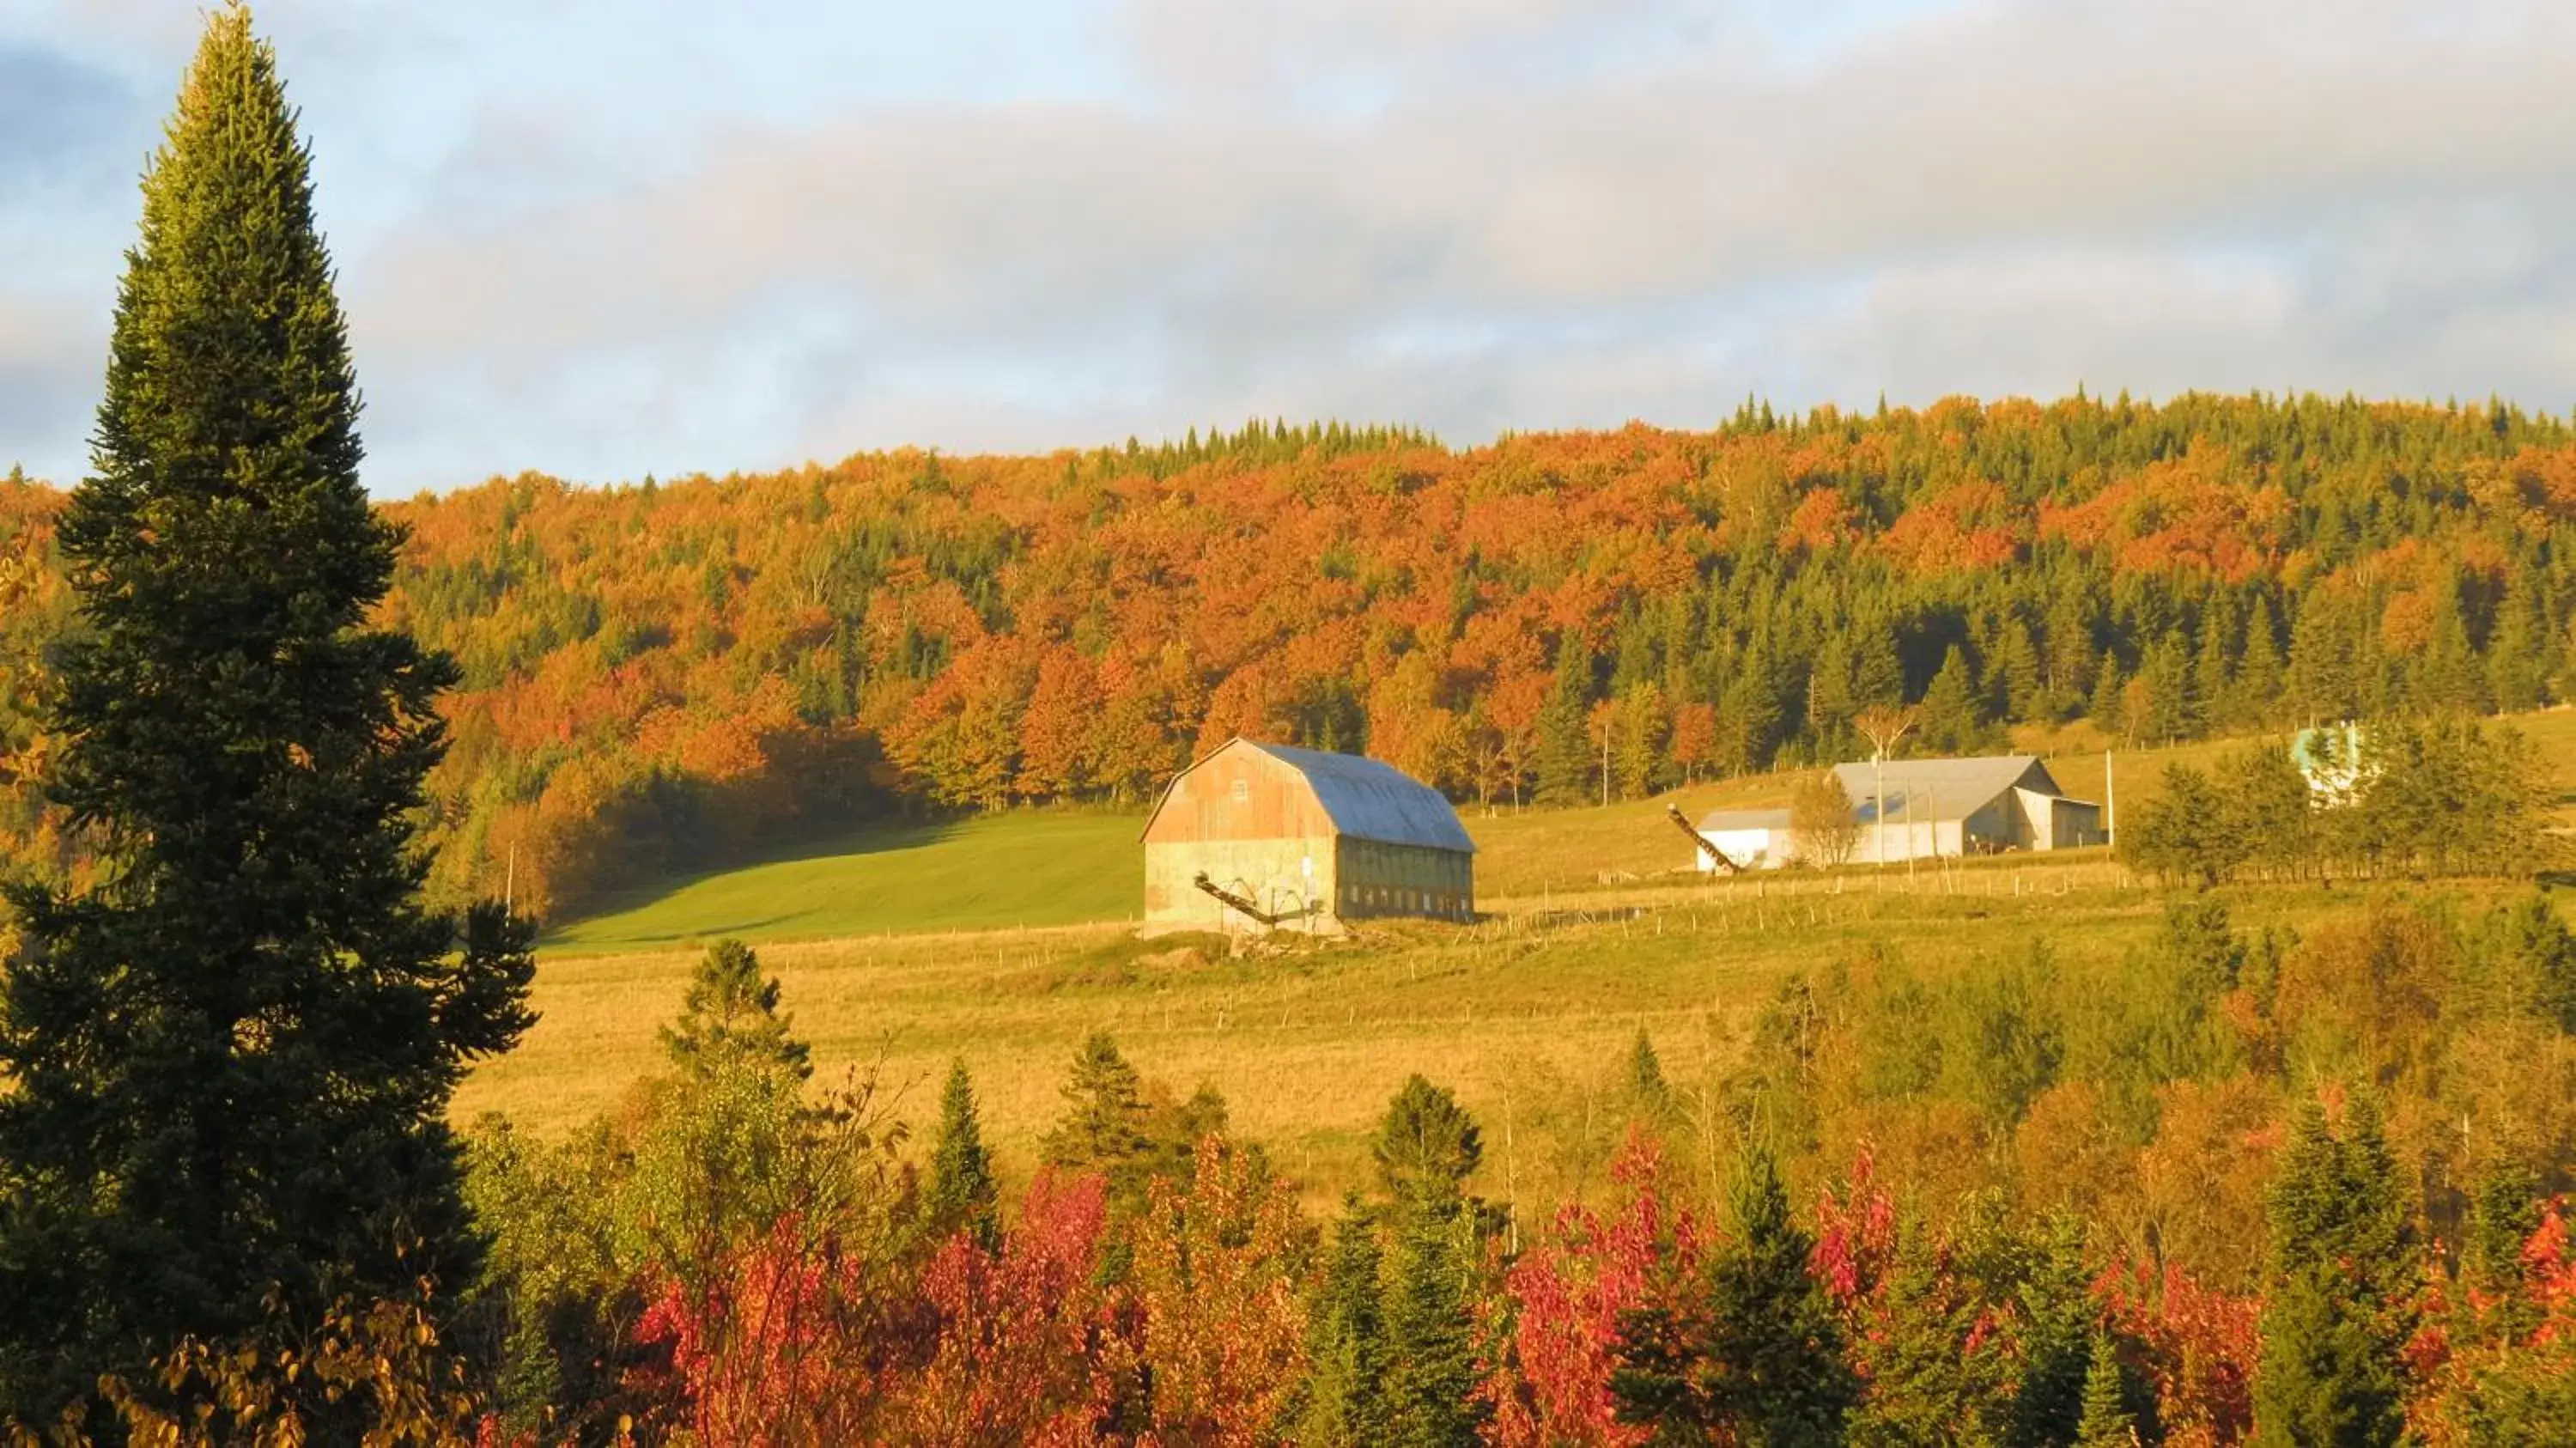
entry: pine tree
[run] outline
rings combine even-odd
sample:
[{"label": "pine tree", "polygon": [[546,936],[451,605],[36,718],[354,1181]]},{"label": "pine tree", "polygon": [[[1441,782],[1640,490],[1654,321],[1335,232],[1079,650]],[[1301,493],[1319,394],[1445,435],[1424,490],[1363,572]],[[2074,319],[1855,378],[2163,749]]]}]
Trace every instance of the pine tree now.
[{"label": "pine tree", "polygon": [[2258,597],[2247,618],[2244,642],[2226,713],[2234,723],[2259,726],[2275,723],[2283,716],[2287,683],[2285,667],[2278,640],[2276,617],[2268,597]]},{"label": "pine tree", "polygon": [[[2046,1223],[2018,1293],[2022,1369],[2006,1441],[2018,1448],[2040,1448],[2069,1442],[2086,1408],[2093,1354],[2100,1340],[2083,1251],[2083,1224],[2079,1219],[2061,1216]],[[2116,1399],[2118,1385],[2115,1366],[2113,1387]]]},{"label": "pine tree", "polygon": [[2514,712],[2532,710],[2547,702],[2549,670],[2543,654],[2544,641],[2550,633],[2540,599],[2541,589],[2534,569],[2516,568],[2512,573],[2486,657],[2487,689],[2499,711]]},{"label": "pine tree", "polygon": [[2058,589],[2050,606],[2045,631],[2046,684],[2056,713],[2061,717],[2081,709],[2098,680],[2102,668],[2094,634],[2095,605],[2080,588]]},{"label": "pine tree", "polygon": [[1659,1057],[1646,1030],[1641,1025],[1629,1054],[1626,1073],[1628,1095],[1640,1110],[1650,1115],[1661,1111],[1669,1104],[1670,1088],[1661,1067]]},{"label": "pine tree", "polygon": [[1989,731],[1978,701],[1976,684],[1962,649],[1953,644],[1945,653],[1944,661],[1922,700],[1921,735],[1925,748],[1937,753],[1965,753],[1985,744]]},{"label": "pine tree", "polygon": [[1313,1301],[1309,1346],[1312,1368],[1306,1400],[1298,1416],[1298,1441],[1327,1448],[1383,1443],[1388,1430],[1384,1396],[1386,1346],[1381,1306],[1383,1265],[1376,1224],[1355,1193],[1347,1198],[1335,1230],[1322,1284]]},{"label": "pine tree", "polygon": [[1617,706],[1616,787],[1621,798],[1643,798],[1651,795],[1668,780],[1669,764],[1665,747],[1671,721],[1660,686],[1649,679],[1623,692]]},{"label": "pine tree", "polygon": [[1701,1271],[1698,1302],[1658,1302],[1626,1315],[1611,1384],[1623,1421],[1655,1427],[1658,1441],[1704,1442],[1717,1430],[1753,1448],[1793,1448],[1840,1443],[1860,1386],[1844,1357],[1842,1334],[1822,1288],[1808,1270],[1814,1243],[1790,1218],[1786,1195],[1770,1150],[1756,1143],[1742,1157],[1730,1193],[1731,1237]]},{"label": "pine tree", "polygon": [[2338,593],[2321,589],[2309,592],[2301,600],[2293,623],[2288,665],[2289,694],[2297,717],[2306,722],[2331,723],[2351,719],[2362,711],[2365,692],[2358,652],[2360,628],[2354,605]]},{"label": "pine tree", "polygon": [[1400,1207],[1427,1204],[1441,1208],[1462,1198],[1464,1180],[1476,1170],[1481,1160],[1481,1135],[1471,1116],[1458,1104],[1452,1092],[1416,1074],[1410,1077],[1382,1118],[1372,1152],[1383,1191]]},{"label": "pine tree", "polygon": [[2204,729],[2235,721],[2226,718],[2229,703],[2234,697],[2235,664],[2239,654],[2238,617],[2234,594],[2222,585],[2211,590],[2197,639],[2192,642],[2191,695],[2198,705],[2198,725]]},{"label": "pine tree", "polygon": [[2394,1445],[2404,1434],[2400,1352],[2413,1327],[2410,1295],[2418,1267],[2395,1164],[2381,1134],[2377,1110],[2368,1095],[2356,1095],[2347,1109],[2343,1136],[2330,1133],[2322,1107],[2311,1100],[2302,1111],[2278,1164],[2270,1207],[2271,1247],[2270,1282],[2261,1324],[2263,1370],[2255,1385],[2256,1444],[2268,1448],[2313,1444]]},{"label": "pine tree", "polygon": [[2017,616],[2008,619],[2000,637],[1995,672],[2001,686],[2001,717],[2014,722],[2046,722],[2052,713],[2042,680],[2040,654],[2027,625]]},{"label": "pine tree", "polygon": [[694,971],[680,1020],[658,1032],[667,1054],[688,1074],[702,1076],[736,1062],[772,1067],[801,1080],[811,1075],[808,1045],[790,1035],[791,1019],[777,1011],[781,987],[776,979],[763,976],[756,953],[737,939],[724,939],[711,946]]},{"label": "pine tree", "polygon": [[982,1139],[979,1115],[970,1077],[962,1057],[954,1060],[942,1095],[940,1119],[932,1153],[930,1181],[924,1199],[924,1212],[933,1230],[942,1235],[964,1230],[989,1251],[999,1247],[998,1189],[993,1176],[990,1154]]},{"label": "pine tree", "polygon": [[1905,677],[1894,626],[1884,619],[1862,622],[1854,631],[1852,703],[1854,712],[1875,705],[1894,708],[1903,702]]},{"label": "pine tree", "polygon": [[1870,1390],[1854,1414],[1852,1441],[1868,1445],[1940,1443],[1970,1448],[2000,1442],[2012,1404],[2002,1391],[2010,1373],[1997,1336],[1982,1330],[1987,1310],[1961,1272],[1951,1243],[1941,1241],[1919,1216],[1910,1215],[1901,1225],[1896,1255],[1884,1281],[1877,1318],[1862,1355]]},{"label": "pine tree", "polygon": [[2093,1338],[2088,1366],[2083,1379],[2080,1416],[2072,1442],[2076,1448],[2135,1448],[2138,1441],[2133,1419],[2126,1406],[2123,1373],[2110,1336],[2099,1332]]},{"label": "pine tree", "polygon": [[1751,773],[1768,767],[1777,744],[1779,727],[1783,712],[1773,659],[1767,640],[1757,635],[1742,655],[1725,690],[1720,708],[1721,758],[1730,773]]},{"label": "pine tree", "polygon": [[2160,637],[2142,661],[2138,678],[2147,702],[2143,717],[2127,721],[2132,731],[2155,743],[2168,743],[2198,734],[2201,722],[2201,700],[2194,683],[2189,647],[2178,629]]},{"label": "pine tree", "polygon": [[446,741],[435,700],[457,677],[452,662],[368,621],[390,584],[402,532],[373,511],[359,480],[358,396],[329,260],[314,221],[311,168],[268,48],[239,7],[214,12],[143,186],[143,224],[120,290],[90,478],[74,492],[59,526],[87,636],[61,650],[50,794],[95,838],[105,883],[84,892],[13,888],[23,945],[0,984],[0,1204],[0,1410],[33,1418],[184,1334],[230,1335],[260,1320],[269,1293],[290,1320],[309,1325],[336,1296],[405,1297],[426,1276],[443,1296],[469,1286],[478,1260],[444,1112],[469,1058],[505,1050],[525,1028],[531,928],[492,905],[455,920],[425,911],[412,820]]},{"label": "pine tree", "polygon": [[1592,668],[1590,652],[1570,634],[1560,645],[1558,663],[1551,690],[1538,718],[1535,766],[1536,781],[1535,798],[1544,805],[1578,805],[1594,799],[1599,757],[1589,725]]},{"label": "pine tree", "polygon": [[2107,737],[2125,739],[2130,733],[2122,705],[2125,681],[2116,656],[2106,653],[2101,657],[2086,710],[2087,719]]},{"label": "pine tree", "polygon": [[1155,1144],[1148,1129],[1152,1113],[1143,1096],[1141,1079],[1106,1032],[1093,1032],[1077,1052],[1069,1078],[1062,1089],[1067,1111],[1042,1143],[1047,1163],[1066,1169],[1100,1171],[1108,1177],[1113,1197],[1126,1201],[1141,1194]]},{"label": "pine tree", "polygon": [[1475,1393],[1480,1378],[1472,1280],[1478,1252],[1474,1229],[1475,1216],[1460,1199],[1399,1202],[1392,1216],[1393,1247],[1384,1317],[1386,1354],[1382,1383],[1386,1434],[1380,1441],[1409,1448],[1467,1448],[1478,1441],[1477,1429],[1486,1409]]}]

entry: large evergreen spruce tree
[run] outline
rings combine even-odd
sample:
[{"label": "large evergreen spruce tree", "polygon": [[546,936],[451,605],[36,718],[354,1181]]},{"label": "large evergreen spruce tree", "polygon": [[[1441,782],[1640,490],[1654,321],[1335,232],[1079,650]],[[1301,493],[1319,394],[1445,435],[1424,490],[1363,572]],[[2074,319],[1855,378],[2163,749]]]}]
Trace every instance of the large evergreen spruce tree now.
[{"label": "large evergreen spruce tree", "polygon": [[0,999],[0,1290],[0,1410],[37,1416],[187,1333],[232,1334],[275,1308],[306,1323],[334,1298],[407,1294],[421,1277],[458,1289],[476,1266],[444,1110],[468,1057],[505,1049],[527,1025],[528,929],[494,907],[455,920],[425,911],[412,824],[445,739],[434,701],[456,676],[449,661],[367,621],[391,580],[400,533],[374,513],[359,482],[359,401],[329,261],[314,221],[309,163],[267,47],[238,6],[215,11],[143,186],[143,224],[121,288],[91,476],[72,496],[59,533],[86,628],[62,654],[51,722],[65,742],[46,785],[97,849],[101,883],[81,893],[24,885],[9,893],[22,936]]},{"label": "large evergreen spruce tree", "polygon": [[1822,1288],[1808,1270],[1813,1241],[1794,1223],[1772,1151],[1757,1143],[1740,1160],[1730,1195],[1731,1234],[1689,1289],[1698,1300],[1657,1302],[1624,1315],[1611,1385],[1622,1421],[1653,1427],[1656,1442],[1709,1442],[1716,1433],[1750,1448],[1798,1448],[1841,1443],[1860,1388],[1844,1356],[1844,1338]]},{"label": "large evergreen spruce tree", "polygon": [[2272,1263],[2262,1323],[2261,1371],[2255,1386],[2255,1443],[2263,1448],[2292,1448],[2306,1444],[2394,1445],[2404,1436],[2402,1348],[2415,1327],[2413,1300],[2419,1266],[2414,1236],[2374,1101],[2361,1093],[2348,1105],[2340,1138],[2330,1131],[2322,1108],[2312,1101],[2305,1107],[2282,1154],[2270,1202]]},{"label": "large evergreen spruce tree", "polygon": [[1375,1220],[1355,1193],[1347,1197],[1325,1258],[1321,1281],[1311,1301],[1308,1341],[1312,1365],[1298,1419],[1298,1441],[1323,1448],[1383,1442],[1387,1434],[1384,1393],[1386,1349],[1381,1301],[1384,1294],[1384,1257]]},{"label": "large evergreen spruce tree", "polygon": [[943,1092],[939,1124],[932,1151],[930,1180],[924,1196],[924,1212],[934,1230],[941,1233],[967,1232],[988,1251],[998,1250],[1001,1241],[998,1192],[989,1151],[982,1139],[979,1113],[966,1063],[955,1058]]}]

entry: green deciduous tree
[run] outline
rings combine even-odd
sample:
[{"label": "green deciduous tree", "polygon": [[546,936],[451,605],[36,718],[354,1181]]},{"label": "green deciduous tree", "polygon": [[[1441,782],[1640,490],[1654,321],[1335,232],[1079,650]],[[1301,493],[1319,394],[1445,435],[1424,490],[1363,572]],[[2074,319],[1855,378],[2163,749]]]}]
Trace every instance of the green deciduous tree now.
[{"label": "green deciduous tree", "polygon": [[450,661],[368,621],[389,587],[402,534],[372,511],[359,479],[358,393],[326,252],[314,219],[310,164],[268,48],[241,8],[215,10],[143,186],[143,224],[120,290],[90,478],[74,493],[60,525],[86,635],[63,650],[51,725],[64,741],[48,787],[97,842],[102,883],[81,894],[25,886],[10,893],[24,941],[0,988],[0,1163],[0,1407],[34,1410],[191,1333],[214,1338],[251,1327],[273,1292],[291,1318],[312,1323],[337,1295],[400,1296],[424,1276],[461,1289],[476,1267],[444,1110],[469,1058],[506,1049],[527,1025],[530,929],[494,906],[455,920],[425,911],[412,824],[445,739],[435,700],[457,675]]}]

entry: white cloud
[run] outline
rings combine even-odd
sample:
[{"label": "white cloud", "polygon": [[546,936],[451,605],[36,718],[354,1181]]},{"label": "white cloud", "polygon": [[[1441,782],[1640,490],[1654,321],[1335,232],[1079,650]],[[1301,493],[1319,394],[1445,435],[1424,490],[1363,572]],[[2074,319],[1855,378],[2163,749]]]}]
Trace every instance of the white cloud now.
[{"label": "white cloud", "polygon": [[[659,122],[518,86],[452,107],[436,145],[322,136],[326,214],[343,164],[401,178],[336,233],[382,474],[401,488],[535,465],[591,476],[771,463],[907,441],[961,448],[1095,442],[1258,412],[1404,418],[1468,440],[1504,427],[1708,421],[1757,388],[1792,403],[1975,391],[2316,385],[2378,392],[2576,397],[2576,225],[2559,199],[2576,181],[2576,7],[2525,0],[1852,0],[1826,7],[1748,0],[1713,8],[1644,0],[1323,0],[1310,7],[1137,0],[1105,22],[1134,60],[1126,88],[1067,85],[1051,96],[718,107],[702,96]],[[361,86],[325,78],[309,118],[341,128],[365,112]]]}]

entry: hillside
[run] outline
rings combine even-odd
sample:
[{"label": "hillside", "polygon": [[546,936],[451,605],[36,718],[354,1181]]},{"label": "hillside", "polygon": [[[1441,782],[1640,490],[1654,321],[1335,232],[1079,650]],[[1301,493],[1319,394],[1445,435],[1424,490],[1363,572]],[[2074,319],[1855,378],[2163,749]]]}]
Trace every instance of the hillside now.
[{"label": "hillside", "polygon": [[[2565,421],[2502,408],[2189,396],[2161,405],[2077,399],[1787,417],[1751,407],[1716,430],[1526,436],[1468,449],[1401,432],[1261,426],[1173,446],[1023,458],[880,454],[775,474],[588,489],[530,476],[388,506],[414,533],[388,619],[455,653],[464,668],[433,826],[443,898],[503,891],[562,920],[651,881],[844,835],[872,817],[1070,800],[1134,806],[1184,758],[1237,732],[1380,755],[1473,804],[1594,796],[1606,731],[1615,793],[1637,799],[1685,782],[1858,753],[1848,720],[1863,705],[1902,698],[1925,706],[1924,749],[1964,749],[2077,720],[2132,745],[2403,708],[2525,709],[2573,695],[2565,641],[2576,602],[2576,448]],[[67,614],[50,562],[51,492],[18,486],[0,496],[0,548],[20,581],[0,603],[0,667],[25,675]],[[9,853],[42,868],[71,860],[30,800],[0,802]],[[17,689],[0,715],[0,756],[38,748]]]}]

